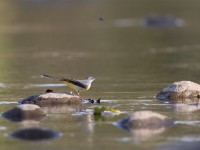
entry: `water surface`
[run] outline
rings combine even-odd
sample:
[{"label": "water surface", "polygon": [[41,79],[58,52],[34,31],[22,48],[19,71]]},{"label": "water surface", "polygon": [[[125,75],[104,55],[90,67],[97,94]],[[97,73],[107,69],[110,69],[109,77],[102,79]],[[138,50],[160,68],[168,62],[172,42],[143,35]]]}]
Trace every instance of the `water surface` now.
[{"label": "water surface", "polygon": [[[176,0],[161,1],[157,0],[128,0],[122,1],[118,0],[102,1],[97,0],[93,1],[89,0],[84,1],[80,0],[73,1],[69,0],[59,0],[55,1],[49,0],[16,0],[15,2],[1,1],[0,6],[0,95],[0,112],[3,112],[15,106],[18,100],[33,94],[44,92],[48,88],[61,92],[69,91],[69,89],[56,81],[41,78],[42,74],[46,73],[54,76],[83,79],[87,76],[94,76],[96,80],[89,91],[81,94],[83,97],[96,99],[102,98],[102,105],[121,110],[126,113],[117,116],[102,118],[97,118],[93,116],[91,112],[96,105],[88,105],[81,109],[77,109],[65,107],[48,109],[44,108],[48,115],[47,117],[33,124],[11,122],[3,118],[0,118],[0,127],[1,149],[9,150],[12,149],[55,149],[60,150],[69,149],[73,150],[78,149],[88,150],[89,149],[142,149],[157,149],[164,144],[176,143],[189,144],[199,141],[200,135],[200,119],[199,111],[193,112],[181,112],[175,111],[174,106],[166,103],[160,103],[154,97],[159,90],[172,82],[182,80],[190,80],[195,82],[199,82],[200,70],[199,64],[200,46],[199,41],[200,37],[199,6],[199,2],[193,0],[189,2],[184,0],[180,2]],[[138,110],[151,110],[168,116],[176,120],[175,125],[163,132],[155,134],[151,133],[146,135],[136,134],[129,133],[113,125],[113,123],[127,114]],[[38,142],[29,142],[9,137],[6,134],[28,126],[36,126],[49,128],[62,133],[62,136],[56,139]],[[141,20],[153,14],[162,15],[170,15],[181,20],[183,24],[179,26],[142,26]],[[104,20],[99,20],[100,15]]]}]

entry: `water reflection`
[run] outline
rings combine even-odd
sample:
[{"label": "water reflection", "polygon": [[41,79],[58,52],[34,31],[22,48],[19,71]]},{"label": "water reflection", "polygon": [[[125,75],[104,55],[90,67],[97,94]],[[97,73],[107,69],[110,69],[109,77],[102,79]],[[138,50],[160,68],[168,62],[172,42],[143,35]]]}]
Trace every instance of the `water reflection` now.
[{"label": "water reflection", "polygon": [[172,107],[173,111],[176,112],[182,113],[187,112],[194,112],[200,110],[200,105],[198,104],[174,104]]},{"label": "water reflection", "polygon": [[163,133],[165,130],[166,132],[166,128],[160,128],[156,129],[131,129],[129,132],[135,137],[143,139],[147,139],[152,137],[153,136]]},{"label": "water reflection", "polygon": [[50,114],[67,114],[78,113],[83,111],[87,108],[86,107],[85,105],[70,105],[70,106],[66,104],[62,104],[62,105],[49,106],[45,107],[41,107],[41,108],[45,113]]},{"label": "water reflection", "polygon": [[[46,81],[36,77],[45,72],[55,74],[66,75],[70,77],[80,77],[91,74],[97,77],[98,81],[91,90],[84,96],[98,98],[113,99],[118,101],[105,103],[106,106],[111,105],[119,109],[127,112],[144,109],[154,110],[160,113],[164,113],[172,117],[178,114],[171,111],[172,104],[162,105],[152,105],[155,103],[151,96],[163,85],[172,81],[183,79],[199,80],[199,46],[194,46],[199,44],[199,9],[199,2],[195,1],[156,1],[156,3],[148,0],[138,1],[127,1],[116,0],[114,1],[107,1],[59,0],[55,1],[51,0],[18,0],[14,2],[8,1],[0,1],[0,8],[1,12],[0,23],[1,44],[0,51],[0,82],[5,83],[9,86],[9,95],[1,91],[1,96],[14,101],[31,93],[40,93],[44,85],[40,85]],[[156,145],[162,143],[166,139],[160,139],[153,143],[149,142],[135,146],[132,142],[128,143],[111,142],[117,137],[123,137],[128,135],[126,133],[111,125],[108,127],[106,123],[118,120],[119,118],[112,118],[102,121],[96,121],[93,115],[87,114],[73,113],[74,108],[62,108],[44,109],[50,115],[42,120],[41,124],[50,128],[54,127],[70,136],[61,138],[59,142],[45,145],[38,144],[39,149],[45,149],[47,145],[54,146],[49,148],[56,149],[59,144],[59,149],[65,149],[67,144],[67,149],[94,149],[98,150],[105,146],[109,149],[139,149],[143,150],[142,145]],[[172,24],[176,25],[177,17],[181,16],[182,20],[187,21],[187,25],[182,28],[173,27],[173,29],[167,30],[160,30],[156,28],[141,27],[140,19],[153,20],[147,15],[151,12],[168,14],[175,16],[174,20]],[[2,143],[2,147],[13,145],[14,148],[25,149],[24,144],[17,145],[17,143],[9,144],[7,141]],[[195,133],[188,130],[176,128],[174,135],[181,133],[185,135]],[[199,120],[199,113],[189,113],[187,119]],[[158,24],[170,24],[157,16],[157,23],[147,23],[152,26]],[[92,133],[90,148],[84,140],[87,133]],[[16,124],[8,121],[4,123],[10,133],[10,128],[15,128]],[[55,90],[61,91],[65,91],[65,87],[55,85]],[[100,22],[97,18],[98,14],[103,14],[105,20]],[[142,99],[152,100],[148,102],[141,102],[139,97],[145,97]],[[37,85],[29,88],[21,88],[32,84]],[[3,109],[9,106],[4,104],[1,108]],[[166,138],[173,135],[166,134]],[[129,98],[133,101],[124,101]],[[8,85],[12,83],[13,87]],[[200,129],[197,125],[195,128]],[[82,135],[79,131],[83,131]],[[132,134],[140,134],[136,132]],[[144,106],[144,103],[149,104]]]},{"label": "water reflection", "polygon": [[2,83],[0,83],[0,88],[5,88],[6,86],[6,84]]},{"label": "water reflection", "polygon": [[20,125],[20,126],[24,128],[35,127],[39,127],[40,125],[41,120],[25,119],[20,121],[19,121],[16,123]]},{"label": "water reflection", "polygon": [[[177,99],[172,99],[168,101],[168,104],[170,104],[173,111],[176,112],[182,113],[187,112],[194,112],[200,110],[200,108],[199,99],[195,98],[194,99],[184,98],[181,98]],[[164,102],[162,101],[161,101],[162,103]],[[166,103],[165,101],[164,103]]]},{"label": "water reflection", "polygon": [[0,105],[9,104],[7,105],[13,104],[17,104],[17,102],[9,101],[0,101]]},{"label": "water reflection", "polygon": [[136,21],[135,19],[130,18],[124,19],[126,18],[122,19],[118,19],[114,21],[115,26],[120,27],[131,27],[135,26],[137,22]]},{"label": "water reflection", "polygon": [[190,121],[184,120],[186,121],[175,121],[175,124],[179,124],[188,125],[199,125],[200,124],[200,120],[194,120]]}]

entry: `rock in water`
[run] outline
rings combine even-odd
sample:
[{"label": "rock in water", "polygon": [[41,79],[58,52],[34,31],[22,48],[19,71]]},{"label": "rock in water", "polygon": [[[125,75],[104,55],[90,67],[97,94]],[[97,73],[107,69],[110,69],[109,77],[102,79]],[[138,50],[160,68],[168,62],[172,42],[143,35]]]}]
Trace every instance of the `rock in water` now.
[{"label": "rock in water", "polygon": [[12,137],[18,138],[24,140],[29,140],[33,141],[40,140],[45,140],[61,136],[62,135],[58,132],[48,129],[44,128],[32,127],[31,128],[27,128],[21,129],[9,134],[8,135]]},{"label": "rock in water", "polygon": [[38,106],[33,104],[22,104],[24,105],[19,105],[1,114],[2,117],[3,115],[3,117],[8,119],[12,121],[16,121],[31,120],[38,120],[45,116],[45,114],[43,110]]},{"label": "rock in water", "polygon": [[136,129],[142,129],[140,128],[147,129],[156,129],[164,127],[165,128],[171,126],[173,124],[173,120],[169,118],[168,117],[155,112],[149,111],[137,111],[122,119],[117,122],[116,124],[125,129],[129,131],[129,130]]},{"label": "rock in water", "polygon": [[174,100],[187,98],[192,99],[196,99],[194,98],[199,99],[200,97],[200,85],[196,83],[189,81],[180,81],[178,82],[174,82],[173,84],[169,85],[165,88],[160,91],[156,96],[157,99],[162,100]]},{"label": "rock in water", "polygon": [[79,96],[74,95],[66,93],[47,93],[43,94],[40,94],[32,95],[26,98],[19,100],[18,104],[35,104],[41,106],[55,105],[64,104],[72,105],[75,104],[81,104],[82,101],[81,100]]}]

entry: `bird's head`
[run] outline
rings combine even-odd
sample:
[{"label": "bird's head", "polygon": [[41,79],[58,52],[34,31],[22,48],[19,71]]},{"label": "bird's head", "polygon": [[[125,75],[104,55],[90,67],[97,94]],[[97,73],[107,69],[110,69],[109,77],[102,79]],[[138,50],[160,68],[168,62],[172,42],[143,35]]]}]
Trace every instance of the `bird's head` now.
[{"label": "bird's head", "polygon": [[95,78],[90,76],[86,78],[87,80],[91,82],[95,80]]}]

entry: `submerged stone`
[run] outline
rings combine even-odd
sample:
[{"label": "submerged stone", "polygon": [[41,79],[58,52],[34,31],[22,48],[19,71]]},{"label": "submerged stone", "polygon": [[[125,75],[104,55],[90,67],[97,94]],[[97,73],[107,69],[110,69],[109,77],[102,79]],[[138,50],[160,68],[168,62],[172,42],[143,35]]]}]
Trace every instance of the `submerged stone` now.
[{"label": "submerged stone", "polygon": [[183,20],[179,18],[173,17],[175,16],[167,15],[166,15],[153,14],[149,15],[141,19],[141,24],[146,27],[182,27],[184,24]]},{"label": "submerged stone", "polygon": [[160,114],[155,112],[149,111],[137,111],[124,118],[121,119],[115,123],[115,125],[132,133],[135,134],[143,136],[148,136],[154,134],[159,133],[163,131],[172,125],[174,121],[166,116]]},{"label": "submerged stone", "polygon": [[70,105],[77,104],[81,104],[81,100],[82,101],[79,96],[74,95],[66,93],[55,93],[49,92],[51,93],[48,93],[32,95],[26,98],[19,100],[18,104],[35,104],[41,106],[55,105],[64,104]]},{"label": "submerged stone", "polygon": [[189,81],[180,81],[178,82],[174,82],[173,84],[169,85],[165,88],[160,91],[156,96],[157,99],[162,100],[172,100],[172,101],[180,99],[199,99],[200,97],[200,85],[196,83]]},{"label": "submerged stone", "polygon": [[185,137],[180,138],[182,137],[178,138],[177,136],[175,141],[172,141],[171,139],[171,141],[164,143],[160,145],[156,148],[153,150],[185,150],[183,149],[188,150],[199,150],[200,145],[199,140],[197,137],[188,136],[187,138],[187,136]]},{"label": "submerged stone", "polygon": [[16,121],[31,120],[40,120],[43,116],[44,118],[45,114],[43,110],[38,106],[33,104],[22,104],[24,105],[19,105],[1,114],[1,116],[12,121]]},{"label": "submerged stone", "polygon": [[32,128],[27,128],[21,129],[9,134],[8,135],[12,137],[18,138],[24,140],[30,140],[34,141],[39,140],[46,140],[58,137],[61,135],[59,132],[44,128],[34,127],[30,127]]}]

